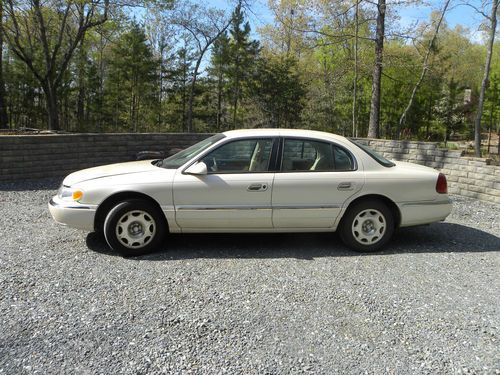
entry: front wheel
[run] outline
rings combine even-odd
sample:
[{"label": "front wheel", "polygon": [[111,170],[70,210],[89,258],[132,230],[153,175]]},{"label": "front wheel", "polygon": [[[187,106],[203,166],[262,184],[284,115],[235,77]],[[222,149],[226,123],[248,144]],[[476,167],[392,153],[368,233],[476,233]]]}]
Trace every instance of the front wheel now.
[{"label": "front wheel", "polygon": [[374,200],[366,200],[358,203],[351,207],[342,220],[340,227],[340,235],[344,243],[351,248],[357,251],[369,252],[378,250],[388,242],[392,236],[394,231],[394,218],[389,208],[382,202]]},{"label": "front wheel", "polygon": [[135,256],[149,253],[159,248],[166,234],[166,224],[165,219],[161,211],[154,205],[148,201],[137,199],[131,199],[118,204],[107,214],[104,224],[104,232],[105,238],[110,247],[125,256]]}]

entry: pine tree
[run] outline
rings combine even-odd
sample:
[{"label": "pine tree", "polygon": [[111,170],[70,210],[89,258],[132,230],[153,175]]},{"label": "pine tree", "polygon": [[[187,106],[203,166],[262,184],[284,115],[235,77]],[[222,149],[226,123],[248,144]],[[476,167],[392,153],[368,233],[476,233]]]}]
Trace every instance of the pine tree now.
[{"label": "pine tree", "polygon": [[228,86],[231,97],[232,115],[232,127],[236,128],[240,126],[238,119],[238,107],[245,94],[246,86],[252,75],[252,71],[257,57],[259,53],[259,43],[255,40],[250,40],[250,35],[251,29],[248,21],[244,23],[244,15],[242,9],[242,5],[240,1],[233,12],[230,29],[229,57],[228,76]]},{"label": "pine tree", "polygon": [[272,59],[260,58],[257,63],[257,70],[256,74],[258,78],[252,82],[252,91],[253,97],[264,116],[265,121],[264,126],[280,128],[281,127],[293,127],[300,123],[300,117],[306,92],[304,87],[298,75],[295,71],[296,67],[296,62],[293,58],[281,57],[283,58]]},{"label": "pine tree", "polygon": [[224,99],[226,94],[227,78],[229,66],[229,60],[230,50],[229,45],[230,41],[226,32],[225,32],[215,42],[212,49],[211,67],[208,70],[209,74],[213,77],[216,83],[216,128],[218,132],[225,128],[224,119]]},{"label": "pine tree", "polygon": [[115,128],[127,127],[131,131],[137,132],[140,124],[146,123],[148,111],[155,103],[155,90],[157,65],[143,29],[139,24],[133,22],[129,30],[122,34],[112,50],[109,65],[109,76],[107,84],[108,98],[107,103],[115,124]]}]

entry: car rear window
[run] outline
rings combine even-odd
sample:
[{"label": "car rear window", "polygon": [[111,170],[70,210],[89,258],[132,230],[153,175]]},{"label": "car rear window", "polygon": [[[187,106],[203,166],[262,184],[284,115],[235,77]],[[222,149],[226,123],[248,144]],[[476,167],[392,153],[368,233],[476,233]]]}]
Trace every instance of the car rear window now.
[{"label": "car rear window", "polygon": [[395,166],[395,164],[382,156],[369,147],[356,140],[349,138],[347,139],[357,146],[365,152],[372,158],[380,164],[385,167],[389,168]]}]

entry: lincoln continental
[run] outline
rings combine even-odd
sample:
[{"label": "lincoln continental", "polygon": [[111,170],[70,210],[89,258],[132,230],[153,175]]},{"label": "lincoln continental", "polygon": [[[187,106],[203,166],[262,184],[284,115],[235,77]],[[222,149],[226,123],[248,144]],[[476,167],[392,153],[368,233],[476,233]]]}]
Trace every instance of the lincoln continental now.
[{"label": "lincoln continental", "polygon": [[444,220],[450,213],[452,205],[448,197],[446,176],[434,169],[420,165],[388,160],[359,142],[333,134],[308,130],[258,129],[230,131],[214,135],[165,159],[128,162],[85,169],[68,175],[64,180],[57,194],[49,201],[49,210],[56,222],[84,230],[102,232],[109,247],[126,256],[135,256],[168,247],[168,235],[175,233],[339,232],[340,237],[347,246],[358,251],[375,251],[385,246],[397,228],[431,223]]}]

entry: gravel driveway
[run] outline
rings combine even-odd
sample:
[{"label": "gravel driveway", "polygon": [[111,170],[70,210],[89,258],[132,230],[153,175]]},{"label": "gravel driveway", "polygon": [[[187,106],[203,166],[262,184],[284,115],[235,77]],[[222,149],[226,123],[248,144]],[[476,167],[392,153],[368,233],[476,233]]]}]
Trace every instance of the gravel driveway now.
[{"label": "gravel driveway", "polygon": [[164,251],[139,258],[125,259],[110,252],[98,236],[56,225],[51,219],[46,204],[60,181],[43,181],[37,183],[0,186],[0,373],[221,373],[268,374],[313,373],[317,374],[376,373],[499,373],[500,367],[500,219],[499,206],[455,196],[453,213],[445,223],[400,230],[389,247],[381,253],[360,255],[345,248],[335,234],[252,235],[196,235],[172,236]]}]

